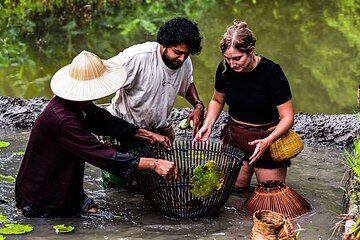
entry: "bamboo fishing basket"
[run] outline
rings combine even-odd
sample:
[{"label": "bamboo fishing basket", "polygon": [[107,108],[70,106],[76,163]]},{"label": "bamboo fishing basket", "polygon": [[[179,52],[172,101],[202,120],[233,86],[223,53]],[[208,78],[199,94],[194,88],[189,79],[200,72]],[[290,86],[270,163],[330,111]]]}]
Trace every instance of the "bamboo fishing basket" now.
[{"label": "bamboo fishing basket", "polygon": [[244,206],[249,213],[253,213],[259,210],[269,210],[280,213],[289,218],[293,219],[306,213],[311,210],[310,204],[299,194],[288,186],[282,181],[266,181],[259,184],[245,202]]},{"label": "bamboo fishing basket", "polygon": [[[175,162],[179,170],[179,177],[174,181],[169,182],[164,179],[153,171],[146,170],[138,171],[136,179],[138,186],[143,193],[145,198],[159,214],[171,219],[176,219],[195,220],[215,215],[227,201],[230,196],[242,164],[243,158],[243,151],[230,145],[212,141],[205,145],[197,142],[193,143],[191,139],[189,140],[175,140],[170,151],[165,150],[162,146],[148,145],[138,148],[132,149],[131,153],[142,157],[151,157],[165,159]],[[197,197],[191,193],[191,180],[193,176],[195,167],[206,163],[211,160],[215,161],[224,173],[224,182],[222,188],[211,193],[210,197]]]}]

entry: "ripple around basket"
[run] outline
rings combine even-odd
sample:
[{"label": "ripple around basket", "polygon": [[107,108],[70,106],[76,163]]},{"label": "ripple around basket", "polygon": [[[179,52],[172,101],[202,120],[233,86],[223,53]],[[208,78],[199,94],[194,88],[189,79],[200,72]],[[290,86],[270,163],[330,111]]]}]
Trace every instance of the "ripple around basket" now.
[{"label": "ripple around basket", "polygon": [[[171,219],[181,219],[194,220],[212,216],[218,212],[230,196],[243,161],[243,153],[241,150],[229,145],[224,145],[220,142],[209,142],[207,145],[199,143],[192,144],[192,140],[176,140],[171,151],[166,150],[160,146],[148,145],[133,149],[131,153],[144,157],[151,157],[165,159],[175,162],[179,170],[179,176],[175,181],[169,182],[165,180],[153,171],[145,170],[138,172],[136,180],[140,189],[155,210],[162,215]],[[193,175],[193,171],[195,167],[204,164],[210,160],[214,160],[224,172],[224,180],[223,187],[219,190],[213,192],[210,197],[196,197],[190,192],[191,188],[190,181]]]}]

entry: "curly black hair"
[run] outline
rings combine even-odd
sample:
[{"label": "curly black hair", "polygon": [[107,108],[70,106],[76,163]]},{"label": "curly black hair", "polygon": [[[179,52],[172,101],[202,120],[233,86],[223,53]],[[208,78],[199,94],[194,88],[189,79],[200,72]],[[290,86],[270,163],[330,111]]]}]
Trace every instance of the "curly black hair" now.
[{"label": "curly black hair", "polygon": [[179,45],[184,43],[188,45],[189,53],[193,55],[201,53],[201,42],[202,38],[200,35],[199,30],[196,23],[193,22],[186,18],[182,17],[177,17],[167,22],[159,28],[157,35],[157,42],[162,45],[165,45],[166,47]]}]

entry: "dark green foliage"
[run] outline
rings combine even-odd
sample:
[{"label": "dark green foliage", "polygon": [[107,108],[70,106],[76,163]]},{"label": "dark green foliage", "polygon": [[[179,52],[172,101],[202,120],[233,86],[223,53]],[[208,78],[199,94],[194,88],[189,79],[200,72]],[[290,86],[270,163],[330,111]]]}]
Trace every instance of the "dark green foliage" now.
[{"label": "dark green foliage", "polygon": [[0,76],[4,76],[0,81],[0,87],[7,95],[25,98],[37,96],[44,96],[44,92],[49,92],[48,97],[52,95],[48,85],[54,70],[68,64],[71,59],[84,49],[95,52],[102,58],[110,58],[126,47],[134,44],[134,38],[138,43],[150,40],[156,40],[156,33],[159,26],[169,19],[178,16],[186,16],[190,18],[200,16],[216,1],[212,0],[179,1],[175,0],[168,1],[112,0],[51,0],[45,1],[37,0],[0,1]]}]

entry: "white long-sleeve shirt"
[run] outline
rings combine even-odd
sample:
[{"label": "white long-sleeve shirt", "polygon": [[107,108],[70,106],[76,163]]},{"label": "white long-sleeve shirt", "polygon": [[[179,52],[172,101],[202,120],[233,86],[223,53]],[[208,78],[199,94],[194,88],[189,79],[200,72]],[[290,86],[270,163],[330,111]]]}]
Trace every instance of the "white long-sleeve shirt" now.
[{"label": "white long-sleeve shirt", "polygon": [[111,105],[107,108],[113,115],[121,118],[142,128],[151,129],[158,129],[168,127],[171,123],[171,119],[170,115],[177,95],[185,97],[188,89],[193,80],[192,73],[193,69],[190,57],[187,58],[179,69],[173,70],[167,67],[163,61],[160,52],[160,44],[156,42],[147,42],[141,44],[135,45],[128,48],[108,60],[121,64],[125,69],[127,73],[127,79],[124,85],[116,94],[112,101]]}]

